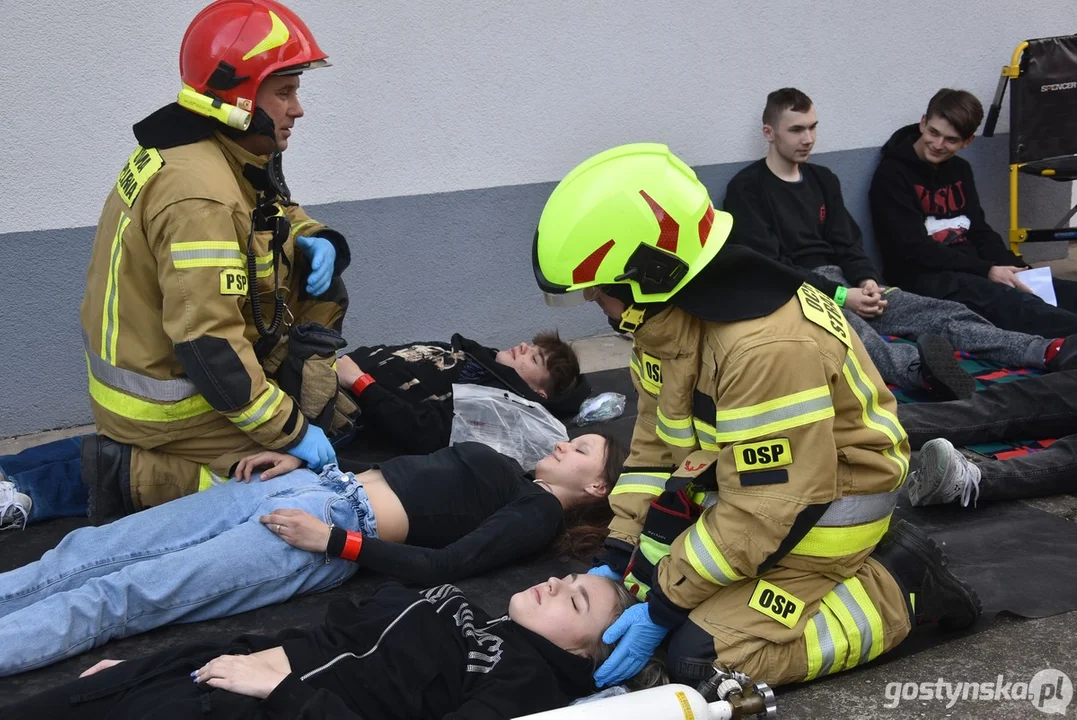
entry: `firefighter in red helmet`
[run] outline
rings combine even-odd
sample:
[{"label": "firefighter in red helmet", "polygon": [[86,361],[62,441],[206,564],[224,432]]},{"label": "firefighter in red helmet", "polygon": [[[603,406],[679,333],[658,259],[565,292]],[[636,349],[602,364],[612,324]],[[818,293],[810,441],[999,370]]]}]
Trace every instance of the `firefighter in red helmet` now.
[{"label": "firefighter in red helmet", "polygon": [[[92,408],[98,433],[83,442],[82,475],[90,490],[90,516],[96,524],[206,488],[229,477],[231,467],[243,455],[266,448],[292,453],[316,470],[336,459],[327,435],[347,415],[332,368],[348,298],[340,276],[351,256],[344,237],[308,216],[291,198],[281,170],[281,157],[296,121],[305,114],[297,96],[302,72],[327,65],[327,57],[299,16],[274,0],[216,0],[193,18],[179,49],[182,86],[177,100],[134,125],[136,145],[108,196],[97,227],[81,314]],[[302,345],[307,366],[295,364],[293,350]]]}]

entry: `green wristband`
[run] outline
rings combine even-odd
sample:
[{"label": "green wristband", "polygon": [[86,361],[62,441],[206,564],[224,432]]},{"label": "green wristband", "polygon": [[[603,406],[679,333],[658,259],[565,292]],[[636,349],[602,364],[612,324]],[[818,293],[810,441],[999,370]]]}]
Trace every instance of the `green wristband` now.
[{"label": "green wristband", "polygon": [[843,286],[839,286],[836,290],[834,294],[834,299],[838,306],[843,307],[846,301],[848,293],[848,289]]}]

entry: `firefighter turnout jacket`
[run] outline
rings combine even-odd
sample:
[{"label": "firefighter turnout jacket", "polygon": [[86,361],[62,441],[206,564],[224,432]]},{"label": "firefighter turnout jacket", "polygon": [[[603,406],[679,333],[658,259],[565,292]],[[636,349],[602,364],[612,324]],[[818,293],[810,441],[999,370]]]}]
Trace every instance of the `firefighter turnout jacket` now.
[{"label": "firefighter turnout jacket", "polygon": [[217,131],[197,141],[165,149],[138,147],[124,166],[107,199],[96,232],[81,315],[92,405],[98,430],[116,441],[147,449],[202,434],[224,419],[256,445],[273,449],[287,449],[300,440],[307,425],[296,404],[267,376],[255,347],[260,338],[253,319],[248,287],[248,239],[253,237],[256,289],[269,325],[273,307],[275,275],[286,301],[295,304],[304,292],[307,263],[295,246],[298,235],[321,235],[337,247],[337,276],[349,257],[343,237],[308,217],[299,206],[279,199],[275,209],[291,223],[275,265],[271,231],[250,232],[257,193],[249,177],[265,173],[267,158],[253,155]]},{"label": "firefighter turnout jacket", "polygon": [[[709,322],[670,305],[635,330],[631,372],[640,398],[630,457],[609,501],[615,513],[607,545],[634,551],[627,569],[626,586],[650,604],[654,621],[674,628],[693,610],[723,589],[783,568],[831,579],[804,601],[813,605],[837,583],[856,574],[888,528],[897,493],[910,467],[908,440],[896,417],[896,403],[834,301],[804,283],[791,299],[766,316],[730,322]],[[803,632],[800,606],[795,617],[770,618]],[[766,583],[758,582],[753,596],[765,593]]]}]

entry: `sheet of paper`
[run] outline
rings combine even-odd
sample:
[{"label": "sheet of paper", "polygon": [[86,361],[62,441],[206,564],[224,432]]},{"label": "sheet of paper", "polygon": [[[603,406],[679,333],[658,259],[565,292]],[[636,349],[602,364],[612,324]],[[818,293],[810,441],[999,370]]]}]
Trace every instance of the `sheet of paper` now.
[{"label": "sheet of paper", "polygon": [[1057,301],[1053,285],[1051,267],[1040,267],[1017,272],[1018,279],[1032,290],[1032,292],[1049,304],[1057,307]]}]

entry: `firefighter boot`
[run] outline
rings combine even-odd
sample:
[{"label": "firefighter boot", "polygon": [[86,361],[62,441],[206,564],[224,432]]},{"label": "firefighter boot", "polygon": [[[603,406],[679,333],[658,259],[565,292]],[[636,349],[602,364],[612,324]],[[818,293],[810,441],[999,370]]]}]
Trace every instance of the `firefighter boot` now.
[{"label": "firefighter boot", "polygon": [[89,488],[89,517],[93,525],[100,526],[135,512],[130,495],[131,447],[98,434],[86,436],[82,441],[81,454],[81,469],[83,482]]},{"label": "firefighter boot", "polygon": [[872,555],[891,573],[905,593],[914,627],[925,624],[938,624],[942,629],[957,630],[969,627],[975,623],[982,613],[981,603],[974,589],[953,575],[947,567],[947,559],[939,546],[930,538],[909,523],[899,520],[893,524]]}]

